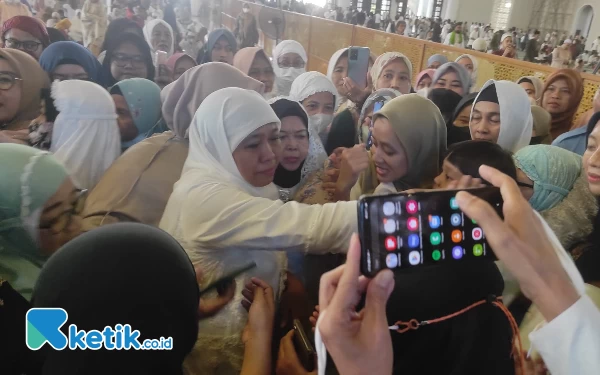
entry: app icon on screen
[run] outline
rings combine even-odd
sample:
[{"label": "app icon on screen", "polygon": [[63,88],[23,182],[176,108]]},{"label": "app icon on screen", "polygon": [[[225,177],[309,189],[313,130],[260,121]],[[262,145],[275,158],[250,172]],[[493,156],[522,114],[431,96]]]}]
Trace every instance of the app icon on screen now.
[{"label": "app icon on screen", "polygon": [[418,219],[415,217],[410,217],[407,221],[407,228],[411,231],[417,231],[419,226]]},{"label": "app icon on screen", "polygon": [[439,245],[441,242],[441,236],[439,232],[432,232],[430,235],[430,241],[432,245]]},{"label": "app icon on screen", "polygon": [[441,259],[441,252],[438,250],[434,250],[432,253],[432,259],[435,261],[437,261]]},{"label": "app icon on screen", "polygon": [[417,265],[421,262],[421,258],[420,253],[419,251],[411,251],[409,254],[409,263],[412,265]]},{"label": "app icon on screen", "polygon": [[384,215],[387,216],[392,216],[395,212],[395,204],[392,202],[385,202],[382,207]]},{"label": "app icon on screen", "polygon": [[481,228],[477,227],[476,227],[472,230],[472,234],[473,240],[475,240],[477,241],[482,239],[483,237],[483,232]]},{"label": "app icon on screen", "polygon": [[461,214],[457,213],[453,213],[455,214],[452,214],[450,219],[452,226],[454,226],[456,227],[461,225],[462,223],[462,219]]},{"label": "app icon on screen", "polygon": [[434,215],[429,215],[429,225],[431,229],[435,229],[439,228],[441,224],[441,220],[440,216]]},{"label": "app icon on screen", "polygon": [[474,256],[479,256],[483,255],[483,246],[480,244],[475,244],[473,247],[473,252]]},{"label": "app icon on screen", "polygon": [[461,242],[462,240],[462,231],[458,230],[453,230],[451,234],[452,242],[457,243]]},{"label": "app icon on screen", "polygon": [[419,236],[418,234],[410,234],[408,237],[408,247],[411,248],[418,248],[419,246],[420,241]]},{"label": "app icon on screen", "polygon": [[396,230],[396,221],[392,219],[384,219],[384,229],[385,233],[391,234],[395,232]]},{"label": "app icon on screen", "polygon": [[459,246],[455,246],[452,250],[452,255],[454,259],[461,259],[463,255],[463,248]]},{"label": "app icon on screen", "polygon": [[406,208],[408,213],[410,214],[414,214],[417,213],[418,209],[418,205],[416,201],[414,200],[409,200],[406,204]]},{"label": "app icon on screen", "polygon": [[397,255],[395,254],[388,254],[386,257],[386,264],[388,268],[396,268],[398,265],[399,260]]},{"label": "app icon on screen", "polygon": [[397,241],[396,237],[390,236],[385,239],[385,248],[389,251],[393,251],[397,249]]},{"label": "app icon on screen", "polygon": [[457,201],[456,203],[456,198],[454,197],[453,196],[450,200],[450,207],[455,210],[459,208]]}]

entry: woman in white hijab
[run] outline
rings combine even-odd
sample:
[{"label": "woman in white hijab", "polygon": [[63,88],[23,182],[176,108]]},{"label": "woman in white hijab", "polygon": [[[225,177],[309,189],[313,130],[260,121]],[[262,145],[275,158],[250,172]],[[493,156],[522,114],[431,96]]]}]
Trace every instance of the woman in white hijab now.
[{"label": "woman in white hijab", "polygon": [[301,44],[294,40],[284,40],[277,45],[273,50],[272,59],[273,68],[276,75],[276,79],[275,82],[277,95],[285,96],[289,95],[293,81],[299,76],[306,72],[307,56],[306,52]]},{"label": "woman in white hijab", "polygon": [[155,19],[150,21],[147,21],[143,29],[144,38],[150,47],[152,52],[161,51],[167,52],[168,57],[174,54],[175,36],[171,26],[168,23],[161,19]]},{"label": "woman in white hijab", "polygon": [[345,95],[346,91],[344,87],[344,80],[347,76],[348,70],[348,48],[342,48],[334,53],[330,59],[327,71],[327,76],[333,83],[337,91],[336,100],[336,110],[340,109],[340,107],[346,103],[348,99]]},{"label": "woman in white hijab", "polygon": [[456,59],[455,62],[461,65],[469,72],[471,79],[471,85],[470,92],[476,92],[476,85],[478,73],[478,67],[479,63],[475,57],[469,54],[463,54]]},{"label": "woman in white hijab", "polygon": [[120,133],[117,123],[116,108],[111,96],[104,88],[92,82],[77,80],[54,82],[52,86],[52,97],[59,114],[55,120],[52,135],[51,151],[58,160],[63,163],[76,186],[81,189],[92,189],[97,183],[105,172],[121,153],[121,144]]},{"label": "woman in white hijab", "polygon": [[337,91],[330,79],[318,72],[307,72],[300,75],[292,84],[289,97],[293,100],[301,103],[309,116],[309,131],[313,134],[318,134],[321,139],[322,144],[326,144],[330,125],[334,117],[334,112],[337,94]]},{"label": "woman in white hijab", "polygon": [[[286,261],[284,252],[277,252],[272,250],[298,251],[312,253],[340,252],[346,250],[351,234],[357,229],[356,214],[356,202],[342,202],[334,204],[309,206],[293,202],[284,203],[278,199],[278,190],[272,182],[281,151],[279,136],[280,120],[259,93],[237,88],[225,88],[211,94],[205,99],[196,113],[189,131],[189,154],[184,166],[181,179],[176,183],[159,227],[174,236],[186,250],[192,262],[202,268],[204,276],[201,288],[251,261],[255,261],[258,266],[236,277],[237,286],[243,285],[253,277],[258,277],[272,285],[277,297],[281,294]],[[199,336],[196,347],[188,357],[187,365],[189,372],[197,374],[217,374],[239,373],[242,361],[243,349],[241,334],[248,316],[241,305],[242,295],[237,293],[232,302],[214,317],[200,321]]]},{"label": "woman in white hijab", "polygon": [[489,80],[484,85],[475,100],[471,114],[470,125],[471,138],[490,141],[499,145],[505,150],[515,153],[530,143],[533,129],[533,120],[530,103],[526,93],[520,86],[513,82]]}]

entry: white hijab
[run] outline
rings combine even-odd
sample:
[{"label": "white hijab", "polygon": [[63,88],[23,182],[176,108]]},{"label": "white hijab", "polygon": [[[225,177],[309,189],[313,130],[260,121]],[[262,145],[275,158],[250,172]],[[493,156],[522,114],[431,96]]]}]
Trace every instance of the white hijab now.
[{"label": "white hijab", "polygon": [[[279,95],[288,96],[290,92],[292,82],[300,75],[306,71],[306,66],[308,58],[304,47],[298,42],[294,40],[285,40],[281,42],[273,49],[272,60],[273,69],[276,75],[276,93]],[[279,67],[278,60],[282,55],[288,54],[289,53],[294,53],[300,56],[305,64],[305,68],[293,68],[295,67],[283,68]]]},{"label": "white hijab", "polygon": [[280,128],[280,121],[269,105],[260,94],[254,91],[231,87],[216,91],[208,96],[200,106],[195,115],[189,130],[189,153],[183,168],[182,177],[178,184],[192,180],[200,185],[214,183],[234,186],[256,197],[278,199],[278,191],[274,184],[263,187],[254,187],[245,180],[240,173],[233,158],[232,154],[240,143],[255,130],[269,123],[276,123]]},{"label": "white hijab", "polygon": [[166,27],[170,31],[171,37],[171,42],[170,46],[169,51],[164,51],[167,52],[169,57],[174,54],[175,37],[174,32],[172,28],[168,23],[161,19],[152,19],[154,20],[147,21],[143,29],[144,37],[150,48],[153,53],[156,52],[152,45],[152,33],[154,28],[160,24]]},{"label": "white hijab", "polygon": [[470,74],[471,78],[471,92],[475,92],[475,88],[477,80],[478,72],[478,63],[477,59],[473,56],[469,54],[464,54],[460,56],[454,61],[458,63],[459,60],[463,58],[467,58],[471,60],[473,66],[473,70]]},{"label": "white hijab", "polygon": [[[500,81],[490,80],[485,83],[474,101],[474,108],[482,91],[490,85],[494,84],[496,89],[500,111],[500,130],[497,144],[506,150],[515,153],[525,146],[529,145],[531,139],[533,126],[533,119],[531,111],[531,105],[526,92],[516,83],[509,81]],[[471,130],[471,136],[473,139],[473,133]]]},{"label": "white hijab", "polygon": [[[342,48],[334,53],[330,59],[328,66],[327,73],[327,77],[333,82],[332,76],[339,59],[340,59],[341,55],[347,52],[349,48]],[[349,99],[344,96],[338,94],[336,88],[336,95],[335,93],[336,99],[336,110]],[[334,88],[336,87],[334,83]]]},{"label": "white hijab", "polygon": [[301,102],[311,95],[322,92],[330,92],[334,97],[334,101],[338,94],[336,89],[330,78],[319,72],[311,71],[302,74],[294,80],[290,92],[290,99]]},{"label": "white hijab", "polygon": [[116,108],[111,96],[104,88],[92,82],[77,80],[54,82],[52,86],[52,97],[59,112],[53,126],[51,149],[57,159],[63,163],[77,187],[84,189],[92,189],[111,165],[121,153],[121,142],[120,133],[117,123]]}]

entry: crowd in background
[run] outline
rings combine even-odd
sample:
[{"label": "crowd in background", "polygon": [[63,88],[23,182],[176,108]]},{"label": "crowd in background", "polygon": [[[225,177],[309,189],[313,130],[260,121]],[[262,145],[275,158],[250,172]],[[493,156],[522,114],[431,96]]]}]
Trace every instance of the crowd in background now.
[{"label": "crowd in background", "polygon": [[[528,75],[513,82],[493,79],[478,87],[478,59],[467,50],[453,62],[440,53],[429,57],[422,72],[400,51],[371,55],[364,86],[348,77],[350,46],[333,53],[325,74],[307,69],[308,53],[298,41],[284,39],[268,53],[258,45],[257,18],[246,3],[232,30],[220,28],[210,9],[206,28],[189,3],[151,1],[113,2],[110,10],[99,0],[86,0],[80,7],[56,2],[50,12],[17,3],[20,13],[3,20],[0,56],[0,373],[5,374],[305,374],[330,372],[344,374],[590,374],[600,374],[600,245],[600,125],[600,88],[586,113],[576,115],[585,90],[580,72],[558,52],[562,65],[544,80]],[[502,219],[489,204],[463,190],[455,196],[460,209],[483,229],[498,261],[456,262],[399,271],[384,270],[371,279],[360,275],[357,202],[361,195],[475,188],[494,185],[500,189],[504,201]],[[33,334],[40,347],[31,349],[25,317],[31,307],[66,309],[69,323],[87,331],[129,323],[144,339],[173,338],[173,350],[55,350]],[[475,49],[491,31],[492,54],[514,58],[519,36],[456,24],[371,17],[373,27]],[[297,320],[302,323],[318,357],[301,350]],[[350,10],[345,20],[363,21]]]}]

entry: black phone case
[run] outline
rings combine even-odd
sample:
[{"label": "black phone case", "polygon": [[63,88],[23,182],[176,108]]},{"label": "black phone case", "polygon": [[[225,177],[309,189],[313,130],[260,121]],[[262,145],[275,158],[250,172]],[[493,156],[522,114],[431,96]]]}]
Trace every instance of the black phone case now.
[{"label": "black phone case", "polygon": [[304,330],[303,326],[299,320],[295,318],[294,323],[294,345],[300,361],[306,371],[311,372],[314,370],[315,365],[314,361],[316,353],[313,346]]}]

